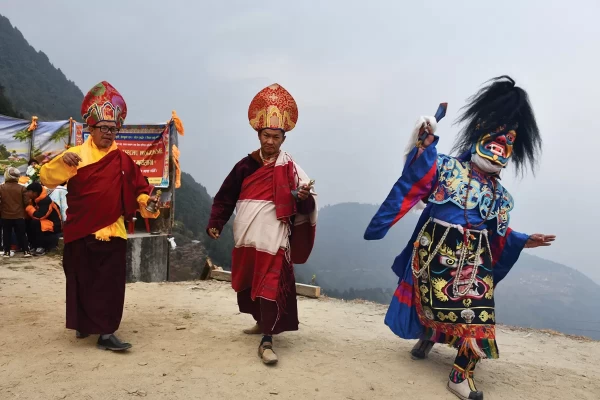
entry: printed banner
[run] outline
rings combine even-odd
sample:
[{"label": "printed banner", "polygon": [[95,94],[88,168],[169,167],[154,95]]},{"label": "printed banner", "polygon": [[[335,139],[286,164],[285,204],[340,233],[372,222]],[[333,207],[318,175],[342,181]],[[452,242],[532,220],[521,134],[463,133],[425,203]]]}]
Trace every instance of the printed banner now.
[{"label": "printed banner", "polygon": [[39,122],[33,136],[32,158],[42,164],[49,161],[66,150],[69,143],[69,125],[68,121],[58,121],[54,122]]},{"label": "printed banner", "polygon": [[[28,161],[33,158],[40,164],[48,161],[61,152],[65,150],[65,146],[68,142],[69,138],[69,121],[37,122],[37,128],[32,132],[28,131],[31,121],[12,118],[0,115],[0,183],[4,183],[4,173],[7,168],[12,166],[18,168],[22,176],[31,175],[35,171],[28,171]],[[33,147],[31,140],[33,135],[34,140]]]},{"label": "printed banner", "polygon": [[[159,188],[167,188],[169,185],[169,153],[170,149],[169,142],[169,125],[124,125],[117,136],[116,141],[119,148],[130,156],[141,168],[143,175],[147,177],[150,184]],[[89,134],[86,127],[79,123],[75,123],[73,129],[74,137],[72,142],[76,145],[81,145],[88,138]]]}]

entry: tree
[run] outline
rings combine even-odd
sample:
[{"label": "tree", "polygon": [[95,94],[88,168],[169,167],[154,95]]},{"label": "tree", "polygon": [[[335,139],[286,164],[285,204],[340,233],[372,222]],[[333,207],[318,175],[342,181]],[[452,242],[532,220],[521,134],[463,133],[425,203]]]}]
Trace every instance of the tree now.
[{"label": "tree", "polygon": [[0,144],[0,159],[7,159],[11,154],[7,149],[5,145],[4,144]]}]

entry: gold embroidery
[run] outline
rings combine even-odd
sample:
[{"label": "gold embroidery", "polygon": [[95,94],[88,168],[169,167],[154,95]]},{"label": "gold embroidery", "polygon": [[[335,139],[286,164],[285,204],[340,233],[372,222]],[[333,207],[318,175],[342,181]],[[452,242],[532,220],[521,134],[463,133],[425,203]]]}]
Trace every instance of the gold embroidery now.
[{"label": "gold embroidery", "polygon": [[493,298],[494,289],[494,285],[493,278],[491,275],[487,275],[487,276],[483,278],[483,280],[489,287],[488,291],[485,294],[485,298],[488,299],[488,300]]},{"label": "gold embroidery", "polygon": [[437,312],[439,313],[437,315],[439,320],[443,321],[447,318],[446,315],[441,312]]},{"label": "gold embroidery", "polygon": [[441,301],[444,302],[448,301],[449,299],[447,295],[443,293],[442,289],[446,286],[448,282],[442,278],[437,277],[439,278],[436,278],[432,279],[431,283],[433,287],[433,291],[436,298]]},{"label": "gold embroidery", "polygon": [[490,315],[490,319],[494,322],[495,322],[495,314],[493,311]]},{"label": "gold embroidery", "polygon": [[472,302],[472,300],[467,298],[463,300],[463,305],[468,308],[471,306]]},{"label": "gold embroidery", "polygon": [[456,314],[453,312],[449,312],[447,316],[450,321],[455,322],[456,322],[458,318]]},{"label": "gold embroidery", "polygon": [[423,249],[420,249],[418,253],[419,257],[419,264],[421,265],[425,265],[425,262],[428,254],[427,250]]},{"label": "gold embroidery", "polygon": [[456,258],[455,253],[451,248],[444,243],[440,248],[438,252],[440,255],[449,257],[454,258]]},{"label": "gold embroidery", "polygon": [[487,311],[483,310],[479,315],[480,320],[485,323],[490,317],[490,316]]}]

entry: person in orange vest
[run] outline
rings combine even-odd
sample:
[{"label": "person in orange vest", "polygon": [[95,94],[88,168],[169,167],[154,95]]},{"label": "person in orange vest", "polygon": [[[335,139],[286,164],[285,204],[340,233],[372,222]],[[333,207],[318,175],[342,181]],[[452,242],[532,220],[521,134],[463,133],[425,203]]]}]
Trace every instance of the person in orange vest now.
[{"label": "person in orange vest", "polygon": [[46,251],[56,247],[58,242],[58,236],[62,231],[62,224],[60,208],[52,200],[48,194],[46,188],[42,186],[39,182],[34,182],[27,186],[27,194],[32,203],[26,207],[26,213],[31,219],[27,221],[27,233],[31,246],[34,250],[33,255],[38,256],[46,255]]}]

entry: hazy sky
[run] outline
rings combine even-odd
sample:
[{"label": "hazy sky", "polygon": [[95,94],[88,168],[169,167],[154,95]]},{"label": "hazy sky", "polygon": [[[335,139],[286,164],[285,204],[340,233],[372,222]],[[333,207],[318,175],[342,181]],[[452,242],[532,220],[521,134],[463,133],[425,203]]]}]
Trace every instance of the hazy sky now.
[{"label": "hazy sky", "polygon": [[321,205],[350,201],[381,203],[403,167],[401,154],[414,122],[419,115],[432,115],[441,101],[449,102],[448,114],[438,127],[441,151],[448,151],[458,129],[452,123],[466,99],[488,78],[509,73],[530,95],[543,136],[544,150],[536,175],[516,180],[508,170],[502,180],[517,200],[511,216],[512,228],[529,233],[555,233],[559,236],[553,248],[536,249],[531,253],[563,262],[600,281],[600,269],[594,247],[600,239],[596,225],[600,212],[594,198],[600,197],[600,182],[597,165],[600,155],[600,123],[597,116],[600,62],[600,1],[424,1],[406,6],[397,1],[260,1],[105,0],[97,3],[69,0],[0,0],[0,13],[8,17],[34,47],[45,52],[53,63],[85,92],[102,79],[111,82],[125,96],[129,110],[128,122],[165,122],[175,108],[185,124],[187,134],[181,139],[182,167],[215,194],[223,179],[237,161],[259,145],[246,117],[251,98],[264,87],[276,81],[290,91],[299,105],[299,122],[284,146],[315,180]]}]

